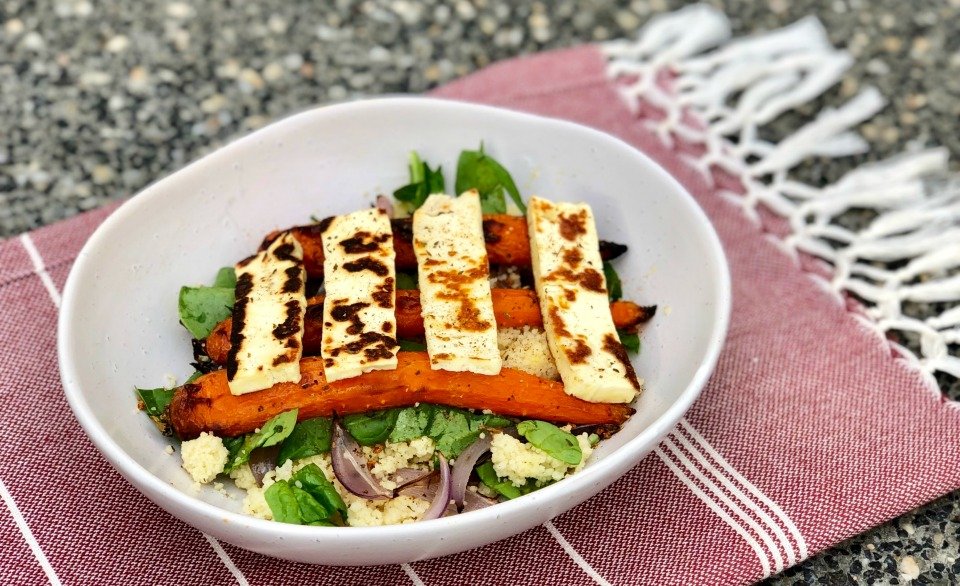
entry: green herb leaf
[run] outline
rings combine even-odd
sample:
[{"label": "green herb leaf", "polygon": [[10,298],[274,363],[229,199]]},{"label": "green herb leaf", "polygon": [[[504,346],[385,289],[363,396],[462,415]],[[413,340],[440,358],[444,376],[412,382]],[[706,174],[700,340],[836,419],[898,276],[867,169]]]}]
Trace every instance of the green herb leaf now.
[{"label": "green herb leaf", "polygon": [[315,464],[309,464],[292,475],[292,481],[299,482],[301,487],[326,509],[327,513],[324,519],[336,518],[338,513],[342,521],[347,518],[348,510],[344,501],[334,486],[326,477],[320,468]]},{"label": "green herb leaf", "polygon": [[524,485],[520,487],[514,486],[512,482],[499,478],[494,470],[492,462],[488,460],[474,469],[481,481],[489,488],[507,499],[514,499],[534,491],[538,488],[533,481],[529,481]]},{"label": "green herb leaf", "polygon": [[234,266],[228,266],[220,269],[218,272],[214,282],[213,287],[226,288],[235,288],[236,284],[236,272]]},{"label": "green herb leaf", "polygon": [[411,290],[418,289],[418,281],[416,273],[407,273],[398,271],[396,274],[396,290]]},{"label": "green herb leaf", "polygon": [[185,380],[184,384],[191,383],[193,382],[201,376],[204,374],[198,371],[195,371],[190,377]]},{"label": "green herb leaf", "polygon": [[337,526],[339,526],[329,521],[324,520],[320,520],[318,521],[313,522],[309,523],[306,523],[306,525],[313,526],[327,526],[332,527]]},{"label": "green herb leaf", "polygon": [[427,348],[425,343],[420,341],[410,340],[398,339],[399,350],[404,351],[426,351]]},{"label": "green herb leaf", "polygon": [[504,427],[512,424],[510,420],[494,415],[481,414],[477,415],[465,410],[438,406],[426,434],[435,441],[436,449],[449,458],[456,458],[461,452],[478,439],[480,434],[485,428]]},{"label": "green herb leaf", "polygon": [[508,427],[514,423],[509,419],[490,414],[475,414],[469,411],[442,406],[421,403],[419,406],[400,409],[391,409],[344,417],[343,422],[345,428],[361,445],[371,445],[385,441],[400,442],[427,436],[434,440],[437,450],[450,458],[454,458],[477,439],[484,429]]},{"label": "green herb leaf", "polygon": [[611,263],[607,261],[603,261],[603,270],[610,301],[616,301],[622,298],[622,283],[615,269]]},{"label": "green herb leaf", "polygon": [[477,189],[480,196],[483,214],[506,213],[505,194],[509,194],[516,206],[525,214],[526,207],[512,178],[507,170],[497,161],[485,153],[481,144],[479,150],[475,151],[466,150],[462,151],[458,159],[456,183],[455,188],[458,195],[470,189]]},{"label": "green herb leaf", "polygon": [[314,524],[321,521],[327,521],[330,513],[310,492],[296,486],[296,484],[291,484],[290,487],[296,499],[299,511],[300,524]]},{"label": "green herb leaf", "polygon": [[230,470],[230,463],[234,461],[238,456],[239,453],[243,446],[246,436],[239,436],[235,437],[226,437],[221,439],[228,452],[228,463],[225,467],[225,470]]},{"label": "green herb leaf", "polygon": [[435,170],[431,170],[428,165],[424,162],[424,182],[426,185],[426,189],[427,195],[445,192],[445,181],[442,172],[442,167],[438,166]]},{"label": "green herb leaf", "polygon": [[[427,404],[420,404],[422,405],[402,409],[399,413],[394,427],[389,436],[389,441],[394,442],[403,442],[412,440],[426,435],[437,409],[433,405]],[[401,349],[403,349],[403,341],[401,341]]]},{"label": "green herb leaf", "polygon": [[396,190],[393,194],[395,199],[406,204],[408,209],[412,211],[423,205],[429,195],[433,193],[443,193],[445,189],[445,183],[442,172],[442,168],[438,166],[435,170],[431,169],[427,163],[422,161],[415,151],[410,153],[408,166],[410,174],[410,183]]},{"label": "green herb leaf", "polygon": [[274,520],[279,522],[295,524],[301,524],[302,520],[300,512],[300,504],[292,486],[285,481],[278,481],[268,487],[264,492],[264,497],[273,515]]},{"label": "green herb leaf", "polygon": [[413,183],[401,187],[393,192],[394,198],[399,201],[410,204],[408,207],[415,209],[423,204],[425,197],[421,197],[422,189],[422,183],[413,184]]},{"label": "green herb leaf", "polygon": [[167,409],[174,395],[175,389],[156,388],[154,389],[143,389],[137,388],[136,391],[144,404],[146,413],[152,417],[164,417]]},{"label": "green herb leaf", "polygon": [[410,180],[412,184],[415,184],[423,182],[425,178],[425,172],[423,168],[424,163],[416,151],[411,151],[408,157],[408,168],[410,176]]},{"label": "green herb leaf", "polygon": [[493,414],[475,414],[469,411],[448,407],[423,403],[417,406],[399,410],[393,427],[388,439],[392,442],[401,442],[427,436],[434,440],[437,450],[450,458],[454,458],[477,439],[484,429],[508,427],[514,423],[510,420]]},{"label": "green herb leaf", "polygon": [[485,414],[480,416],[484,419],[481,423],[482,426],[488,428],[501,428],[508,427],[514,424],[514,421],[504,417],[494,414]]},{"label": "green herb leaf", "polygon": [[256,447],[267,447],[275,445],[281,442],[291,434],[297,422],[298,409],[294,409],[281,413],[267,421],[261,429],[261,430],[253,435],[257,443]]},{"label": "green herb leaf", "polygon": [[298,422],[289,436],[282,442],[278,455],[277,464],[282,465],[288,460],[300,459],[323,453],[329,452],[331,448],[332,426],[332,419],[324,417],[319,417]]},{"label": "green herb leaf", "polygon": [[572,466],[578,465],[582,459],[582,452],[578,440],[571,434],[548,422],[532,420],[522,421],[517,426],[517,431],[526,438],[529,443],[540,449],[550,456]]},{"label": "green herb leaf", "polygon": [[185,286],[180,289],[178,303],[180,321],[196,340],[206,338],[216,325],[231,314],[234,303],[234,288],[220,287],[189,287]]},{"label": "green herb leaf", "polygon": [[316,464],[311,464],[295,472],[289,481],[281,480],[270,485],[263,493],[276,521],[294,524],[329,526],[344,525],[347,517],[347,507],[333,485]]},{"label": "green herb leaf", "polygon": [[279,414],[266,422],[259,432],[246,435],[243,439],[243,443],[233,451],[232,447],[226,446],[231,453],[224,471],[229,473],[248,461],[253,449],[275,445],[281,442],[291,434],[296,424],[298,410],[294,409]]},{"label": "green herb leaf", "polygon": [[359,444],[369,446],[382,442],[387,439],[394,427],[400,410],[395,408],[378,411],[349,415],[343,418],[342,422],[344,427]]},{"label": "green herb leaf", "polygon": [[440,409],[435,415],[427,433],[435,441],[436,449],[449,458],[454,458],[479,437],[479,429],[471,429],[469,413],[464,411],[449,409]]},{"label": "green herb leaf", "polygon": [[617,330],[620,341],[624,346],[628,352],[634,354],[639,353],[641,346],[639,335],[636,333],[631,333],[621,329]]}]

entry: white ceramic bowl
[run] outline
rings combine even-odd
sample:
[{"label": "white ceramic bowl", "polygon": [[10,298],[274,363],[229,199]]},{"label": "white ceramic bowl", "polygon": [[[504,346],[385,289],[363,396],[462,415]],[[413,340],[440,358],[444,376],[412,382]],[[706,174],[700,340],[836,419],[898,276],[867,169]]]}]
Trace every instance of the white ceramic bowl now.
[{"label": "white ceramic bowl", "polygon": [[[412,561],[448,554],[487,544],[540,524],[596,494],[641,460],[677,422],[699,393],[714,366],[726,332],[730,305],[729,276],[719,241],[702,210],[671,176],[641,153],[617,139],[580,125],[487,107],[420,98],[387,98],[323,107],[285,119],[237,141],[147,188],[108,218],[82,249],[66,283],[59,325],[58,356],[66,395],[82,427],[111,464],[144,495],[178,518],[211,535],[244,548],[286,559],[325,564],[375,564]],[[211,489],[195,491],[178,458],[163,451],[169,442],[135,406],[133,387],[159,387],[169,373],[182,380],[191,373],[189,334],[177,323],[177,291],[182,284],[211,282],[217,269],[253,252],[267,231],[369,206],[378,193],[387,193],[407,181],[406,155],[413,148],[433,164],[441,163],[451,184],[459,151],[481,143],[510,170],[524,196],[535,194],[559,200],[586,201],[593,206],[601,238],[627,243],[631,251],[617,262],[627,298],[662,308],[643,333],[643,351],[633,362],[647,385],[634,417],[613,438],[603,443],[583,472],[524,497],[482,510],[427,522],[378,528],[303,527],[260,520],[239,514],[241,499],[231,500]]]}]

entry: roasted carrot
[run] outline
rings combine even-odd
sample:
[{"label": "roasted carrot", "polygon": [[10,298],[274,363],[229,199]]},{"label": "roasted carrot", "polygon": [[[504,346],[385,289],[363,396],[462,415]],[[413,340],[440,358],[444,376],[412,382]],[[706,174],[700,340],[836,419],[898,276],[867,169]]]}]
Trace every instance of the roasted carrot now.
[{"label": "roasted carrot", "polygon": [[[542,318],[535,291],[527,289],[492,289],[492,295],[496,321],[499,328],[542,327]],[[398,290],[396,296],[397,336],[404,339],[415,339],[424,336],[424,329],[418,290]],[[322,331],[322,309],[323,297],[314,297],[309,300],[304,323],[303,351],[305,355],[317,354],[320,350]],[[624,301],[616,301],[610,305],[616,328],[630,330],[652,317],[656,306],[647,307]],[[227,318],[214,328],[206,340],[206,352],[215,363],[224,364],[230,347],[231,319]]]},{"label": "roasted carrot", "polygon": [[266,390],[235,396],[230,394],[224,370],[211,372],[177,389],[170,405],[170,423],[181,440],[196,438],[203,430],[222,437],[231,437],[251,432],[279,413],[297,408],[299,420],[322,416],[343,415],[385,408],[410,406],[422,402],[471,409],[488,409],[500,415],[529,418],[572,424],[621,424],[634,412],[628,405],[591,403],[566,394],[561,383],[539,378],[516,370],[504,368],[497,376],[431,370],[428,355],[423,352],[399,352],[397,370],[377,371],[330,383],[325,381],[321,358],[306,358],[301,361],[301,379],[299,383],[280,383]]},{"label": "roasted carrot", "polygon": [[[484,215],[483,230],[490,264],[528,267],[531,263],[527,223],[525,217],[500,214]],[[303,248],[305,269],[309,277],[318,277],[323,275],[323,251],[321,235],[327,225],[327,220],[315,224],[295,227],[290,229]],[[412,269],[417,267],[412,244],[412,220],[408,218],[392,220],[397,269]],[[600,241],[600,253],[604,260],[610,260],[623,254],[628,249],[625,245],[604,241]],[[267,235],[260,248],[265,249],[281,232],[275,231]]]}]

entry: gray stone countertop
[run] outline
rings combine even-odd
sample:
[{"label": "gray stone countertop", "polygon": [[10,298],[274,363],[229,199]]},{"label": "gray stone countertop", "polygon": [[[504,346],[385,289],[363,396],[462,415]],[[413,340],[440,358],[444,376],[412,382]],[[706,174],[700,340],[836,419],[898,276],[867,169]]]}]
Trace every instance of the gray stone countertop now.
[{"label": "gray stone countertop", "polygon": [[[491,0],[428,1],[392,0],[313,2],[198,0],[139,1],[55,0],[0,0],[0,238],[8,237],[127,196],[219,146],[274,119],[323,102],[384,93],[421,92],[496,61],[549,48],[633,36],[649,16],[682,6],[677,0],[554,2]],[[712,0],[731,18],[736,35],[779,27],[811,13],[820,17],[834,43],[850,50],[857,64],[827,95],[774,125],[772,135],[785,134],[823,107],[840,102],[866,84],[877,86],[892,103],[880,114],[860,128],[874,149],[862,157],[808,162],[799,173],[814,185],[832,181],[864,160],[881,158],[916,145],[947,145],[956,160],[960,147],[960,66],[960,1],[906,2],[899,0]],[[955,493],[833,548],[772,579],[767,584],[951,584],[960,582],[960,496]],[[942,378],[942,387],[953,397],[960,395],[956,379]]]}]

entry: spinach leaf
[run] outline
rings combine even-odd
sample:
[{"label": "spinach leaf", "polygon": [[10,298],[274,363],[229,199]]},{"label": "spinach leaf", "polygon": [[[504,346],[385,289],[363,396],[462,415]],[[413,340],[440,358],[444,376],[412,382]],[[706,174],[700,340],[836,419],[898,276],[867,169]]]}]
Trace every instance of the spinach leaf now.
[{"label": "spinach leaf", "polygon": [[398,339],[399,350],[406,351],[418,351],[422,352],[427,350],[426,344],[423,342],[412,340]]},{"label": "spinach leaf", "polygon": [[226,437],[221,439],[228,452],[228,463],[225,467],[225,471],[230,469],[230,463],[234,461],[234,459],[238,457],[239,452],[243,446],[246,436],[239,436],[235,437]]},{"label": "spinach leaf", "polygon": [[328,519],[338,513],[342,520],[346,520],[348,512],[346,504],[331,482],[326,477],[320,468],[315,464],[311,464],[302,468],[292,475],[292,482],[300,482],[300,487],[307,492],[326,509],[327,515],[323,518]]},{"label": "spinach leaf", "polygon": [[178,301],[179,316],[182,323],[196,340],[206,338],[216,325],[231,314],[234,301],[234,287],[191,287],[185,286],[180,289]]},{"label": "spinach leaf", "polygon": [[288,460],[300,459],[319,454],[329,452],[331,448],[332,426],[332,419],[324,417],[317,417],[297,423],[289,436],[282,442],[278,455],[277,464],[282,465]]},{"label": "spinach leaf", "polygon": [[480,148],[475,151],[465,150],[461,152],[458,160],[456,181],[455,185],[456,193],[460,194],[470,189],[478,189],[483,213],[506,213],[505,193],[509,195],[518,208],[525,214],[526,207],[512,178],[507,170],[497,161],[485,153],[481,142]]},{"label": "spinach leaf", "polygon": [[294,409],[281,413],[267,421],[259,431],[252,435],[251,441],[255,442],[257,447],[268,447],[279,443],[289,436],[295,426],[297,419],[298,409]]},{"label": "spinach leaf", "polygon": [[487,428],[502,428],[511,426],[514,422],[507,418],[494,414],[484,414],[479,417],[483,418],[481,425]]},{"label": "spinach leaf", "polygon": [[306,523],[306,525],[315,526],[327,526],[331,527],[338,526],[342,526],[326,520],[319,520],[314,522]]},{"label": "spinach leaf", "polygon": [[[436,409],[433,405],[427,404],[422,404],[415,407],[404,408],[399,412],[396,423],[389,437],[389,441],[394,442],[400,442],[409,441],[424,436],[429,428],[434,416]],[[401,350],[403,343],[401,340]]]},{"label": "spinach leaf", "polygon": [[268,447],[280,443],[290,435],[296,424],[298,410],[294,409],[279,414],[267,421],[259,431],[245,436],[241,445],[233,452],[232,446],[226,446],[231,453],[228,457],[228,461],[224,471],[230,472],[249,461],[250,453],[255,449],[261,447]]},{"label": "spinach leaf", "polygon": [[279,522],[295,524],[301,524],[300,506],[296,495],[290,484],[285,481],[278,481],[268,487],[264,492],[264,497],[272,512],[274,519]]},{"label": "spinach leaf", "polygon": [[410,273],[396,271],[396,290],[413,290],[418,289],[418,281],[416,272]]},{"label": "spinach leaf", "polygon": [[164,417],[167,409],[174,395],[175,389],[156,388],[154,389],[143,389],[137,388],[136,391],[144,405],[146,413],[152,417]]},{"label": "spinach leaf", "polygon": [[514,423],[510,420],[493,414],[475,414],[469,411],[448,407],[423,403],[416,406],[400,409],[388,438],[392,442],[401,442],[427,436],[434,440],[437,449],[447,457],[454,458],[477,439],[484,429],[508,427]]},{"label": "spinach leaf", "polygon": [[455,458],[466,448],[478,439],[484,428],[499,427],[504,427],[512,424],[510,420],[495,415],[475,414],[464,410],[438,406],[426,434],[435,441],[436,449],[443,453],[447,458]]},{"label": "spinach leaf", "polygon": [[382,442],[388,438],[396,423],[399,409],[388,409],[379,411],[349,415],[343,418],[343,426],[359,444],[369,446]]},{"label": "spinach leaf", "polygon": [[517,431],[526,438],[529,443],[540,449],[550,456],[572,466],[578,465],[582,459],[582,452],[578,441],[576,437],[552,424],[542,421],[528,420],[517,424]]},{"label": "spinach leaf", "polygon": [[185,286],[180,289],[178,300],[178,305],[180,320],[195,339],[204,339],[218,323],[230,315],[235,301],[234,294],[236,279],[234,266],[220,268],[215,278],[213,285],[209,287],[203,286],[193,287]]},{"label": "spinach leaf", "polygon": [[603,270],[610,301],[616,301],[622,298],[622,283],[615,269],[611,263],[607,261],[603,261]]},{"label": "spinach leaf", "polygon": [[445,189],[445,183],[442,172],[440,165],[433,171],[426,162],[422,161],[417,153],[414,151],[410,153],[409,161],[410,183],[396,190],[393,194],[395,199],[406,204],[409,210],[414,210],[423,205],[429,195],[435,193],[443,193]]},{"label": "spinach leaf", "polygon": [[503,480],[498,477],[493,467],[492,462],[488,460],[474,469],[481,481],[489,488],[507,499],[513,499],[532,492],[538,488],[532,480],[527,482],[525,485],[518,487],[508,480]]},{"label": "spinach leaf", "polygon": [[235,288],[236,284],[236,272],[234,266],[228,266],[220,269],[218,272],[212,287],[231,288]]},{"label": "spinach leaf", "polygon": [[270,485],[264,492],[264,497],[276,521],[295,524],[333,526],[343,525],[347,516],[347,508],[341,497],[316,464],[311,464],[294,473],[290,480],[280,480]]},{"label": "spinach leaf", "polygon": [[445,181],[443,176],[441,167],[437,166],[436,170],[431,170],[428,165],[424,162],[424,171],[427,194],[442,193],[445,191]]},{"label": "spinach leaf", "polygon": [[297,503],[300,523],[305,524],[313,524],[322,521],[326,521],[329,517],[329,511],[309,492],[293,483],[290,487],[295,497]]},{"label": "spinach leaf", "polygon": [[641,346],[639,335],[636,333],[631,333],[621,329],[617,330],[620,341],[624,346],[628,352],[634,354],[639,353]]}]

